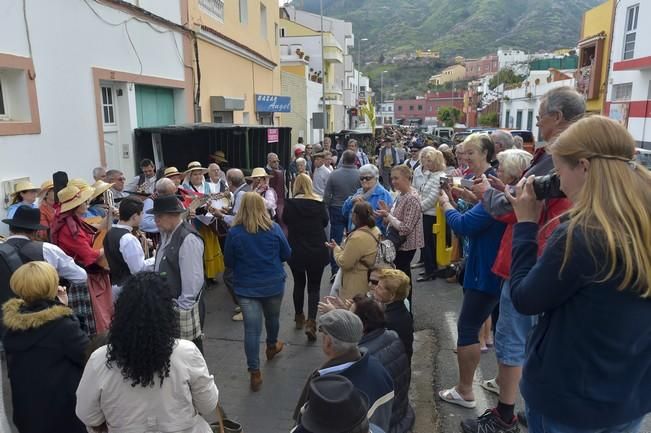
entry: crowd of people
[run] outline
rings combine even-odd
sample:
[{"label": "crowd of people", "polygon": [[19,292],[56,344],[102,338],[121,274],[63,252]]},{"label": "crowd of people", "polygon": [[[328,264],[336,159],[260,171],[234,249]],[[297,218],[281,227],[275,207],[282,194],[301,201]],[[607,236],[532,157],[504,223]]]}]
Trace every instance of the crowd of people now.
[{"label": "crowd of people", "polygon": [[[93,184],[58,172],[40,186],[18,182],[6,220],[11,235],[0,246],[0,298],[3,304],[3,341],[12,393],[14,423],[20,432],[209,432],[222,417],[217,386],[203,356],[205,293],[223,280],[233,303],[232,320],[242,321],[249,386],[253,393],[263,388],[259,345],[265,327],[265,356],[268,363],[282,353],[285,344],[278,339],[287,266],[293,277],[294,326],[312,343],[321,335],[324,361],[308,378],[292,413],[296,432],[411,432],[416,414],[409,400],[414,333],[414,306],[420,302],[413,283],[441,278],[461,284],[464,295],[457,325],[458,383],[437,393],[443,402],[474,409],[473,378],[482,354],[494,345],[499,375],[480,384],[500,397],[496,407],[460,423],[463,433],[519,432],[518,422],[527,422],[530,432],[637,432],[651,405],[643,393],[651,388],[651,222],[651,173],[634,161],[635,141],[621,124],[600,116],[586,117],[583,97],[567,87],[550,91],[542,100],[538,122],[544,143],[533,155],[519,148],[508,130],[472,134],[456,145],[438,144],[401,128],[390,128],[365,147],[353,139],[333,146],[328,136],[320,144],[297,144],[285,170],[277,154],[268,154],[265,167],[255,167],[247,177],[238,167],[222,171],[227,155],[217,151],[208,167],[191,160],[183,171],[141,160],[141,174],[128,181],[121,170],[95,168]],[[453,266],[441,259],[441,238],[452,247]],[[516,416],[518,385],[527,409]],[[321,297],[326,280],[329,294]]]}]

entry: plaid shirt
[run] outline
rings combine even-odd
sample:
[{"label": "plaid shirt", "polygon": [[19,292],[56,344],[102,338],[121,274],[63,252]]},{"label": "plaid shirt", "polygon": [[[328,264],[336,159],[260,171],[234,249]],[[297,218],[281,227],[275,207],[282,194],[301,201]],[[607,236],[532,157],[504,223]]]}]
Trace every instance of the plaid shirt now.
[{"label": "plaid shirt", "polygon": [[399,195],[394,203],[390,213],[400,223],[396,225],[392,220],[391,225],[398,229],[400,234],[407,237],[405,241],[399,248],[400,251],[409,251],[424,247],[424,239],[421,206],[419,195],[413,187],[408,193]]}]

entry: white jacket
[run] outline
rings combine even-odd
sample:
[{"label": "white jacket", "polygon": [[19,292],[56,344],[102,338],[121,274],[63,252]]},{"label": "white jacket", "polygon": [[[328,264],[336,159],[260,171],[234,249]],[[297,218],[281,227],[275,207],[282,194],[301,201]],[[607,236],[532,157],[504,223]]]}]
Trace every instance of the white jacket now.
[{"label": "white jacket", "polygon": [[436,206],[438,202],[438,198],[440,193],[440,179],[445,173],[444,171],[432,172],[422,169],[421,165],[414,170],[413,187],[417,189],[421,203],[421,210],[424,214],[434,216],[436,215]]}]

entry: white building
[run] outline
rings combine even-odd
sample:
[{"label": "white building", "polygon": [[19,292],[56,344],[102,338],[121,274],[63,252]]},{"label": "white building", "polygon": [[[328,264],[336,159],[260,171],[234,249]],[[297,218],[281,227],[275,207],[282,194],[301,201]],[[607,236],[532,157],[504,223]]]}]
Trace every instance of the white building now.
[{"label": "white building", "polygon": [[[36,185],[51,177],[53,172],[63,170],[72,178],[91,179],[91,170],[97,166],[122,169],[128,177],[134,175],[136,168],[133,145],[133,129],[137,127],[183,123],[193,120],[192,55],[191,35],[180,26],[188,19],[179,1],[134,0],[130,2],[95,2],[52,0],[44,2],[28,2],[25,17],[21,2],[12,1],[0,3],[0,167],[1,195],[5,203],[16,179],[28,178]],[[0,206],[0,215],[4,215],[6,206]],[[5,232],[7,227],[1,224],[0,231]]]},{"label": "white building", "polygon": [[527,79],[519,88],[504,91],[502,102],[500,120],[500,127],[519,130],[522,129],[531,131],[537,142],[541,141],[540,133],[536,123],[536,117],[539,113],[540,100],[545,93],[555,88],[566,86],[574,88],[575,82],[572,73],[568,74],[553,70],[551,71],[533,71]]},{"label": "white building", "polygon": [[498,60],[498,69],[510,68],[519,75],[523,75],[528,73],[528,64],[530,60],[530,56],[525,52],[521,50],[511,49],[504,49],[500,48],[497,52]]},{"label": "white building", "polygon": [[606,114],[622,122],[626,126],[638,143],[639,147],[651,149],[651,43],[651,27],[642,23],[649,23],[651,19],[651,3],[629,0],[620,0],[617,4],[614,25],[607,97]]},{"label": "white building", "polygon": [[377,120],[378,118],[377,125],[389,125],[395,123],[394,118],[394,100],[386,101],[377,104],[378,108],[378,112],[376,114]]}]

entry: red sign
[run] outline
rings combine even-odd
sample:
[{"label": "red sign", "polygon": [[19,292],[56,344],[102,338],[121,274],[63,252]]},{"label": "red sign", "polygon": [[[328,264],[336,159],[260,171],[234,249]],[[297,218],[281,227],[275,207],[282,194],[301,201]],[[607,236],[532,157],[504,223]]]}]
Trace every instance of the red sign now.
[{"label": "red sign", "polygon": [[267,131],[267,139],[268,143],[278,143],[279,141],[279,129],[277,128],[269,128]]}]

